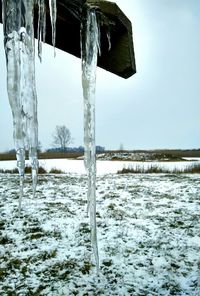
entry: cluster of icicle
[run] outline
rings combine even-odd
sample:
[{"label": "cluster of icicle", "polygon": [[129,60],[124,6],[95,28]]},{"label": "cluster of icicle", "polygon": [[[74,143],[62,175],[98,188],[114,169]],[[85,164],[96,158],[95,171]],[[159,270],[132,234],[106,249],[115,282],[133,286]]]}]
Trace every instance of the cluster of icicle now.
[{"label": "cluster of icicle", "polygon": [[[34,36],[34,5],[38,5],[38,56],[42,60],[42,42],[45,42],[46,28],[46,7],[45,0],[2,0],[3,10],[4,42],[7,66],[7,88],[10,105],[12,110],[13,118],[14,139],[16,150],[17,162],[20,178],[20,188],[19,211],[21,210],[21,202],[23,194],[23,189],[25,165],[25,151],[28,150],[32,169],[33,193],[35,195],[37,181],[38,161],[37,157],[38,137],[37,100],[35,77],[35,59]],[[84,101],[84,133],[85,155],[85,165],[88,177],[88,211],[90,215],[91,240],[94,252],[97,269],[99,265],[96,225],[96,156],[95,133],[95,98],[96,72],[98,52],[100,47],[99,42],[100,36],[97,21],[95,9],[86,5],[83,11],[81,34],[82,74],[82,82]],[[56,0],[49,0],[49,5],[52,28],[52,43],[54,47],[54,56],[55,54],[56,32]]]},{"label": "cluster of icicle", "polygon": [[[25,151],[29,150],[29,159],[31,163],[32,170],[33,190],[33,195],[35,195],[37,181],[38,161],[37,155],[38,141],[37,99],[35,79],[35,59],[34,36],[34,5],[39,5],[38,38],[38,54],[41,58],[41,40],[45,42],[45,30],[46,16],[44,0],[40,0],[36,1],[32,0],[2,0],[2,13],[4,33],[4,43],[7,67],[7,90],[13,117],[13,134],[16,151],[17,162],[20,178],[20,187],[19,212],[21,209],[21,204],[23,193],[23,189],[25,165]],[[53,31],[55,31],[56,13],[56,1],[49,1],[50,7]],[[53,44],[55,47],[55,32],[53,32]]]}]

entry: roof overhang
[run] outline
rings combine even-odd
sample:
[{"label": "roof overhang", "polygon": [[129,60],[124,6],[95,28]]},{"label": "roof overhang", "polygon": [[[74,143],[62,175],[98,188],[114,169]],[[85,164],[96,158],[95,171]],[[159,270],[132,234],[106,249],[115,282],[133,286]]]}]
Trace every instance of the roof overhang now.
[{"label": "roof overhang", "polygon": [[[80,28],[83,8],[86,3],[96,7],[97,11],[104,16],[105,22],[103,20],[100,25],[101,37],[101,55],[98,59],[98,66],[108,71],[124,78],[128,78],[136,73],[136,69],[132,33],[132,26],[130,21],[117,5],[116,3],[103,0],[57,0],[57,12],[56,35],[56,47],[75,56],[80,58]],[[46,8],[47,15],[46,20],[46,43],[52,45],[52,35],[50,17],[48,4],[47,3]],[[35,6],[35,15],[34,20],[35,36],[37,39],[38,8],[39,7]],[[108,28],[110,32],[111,46],[109,51],[109,44],[107,36],[107,32]],[[2,22],[2,3],[0,0],[0,22]]]}]

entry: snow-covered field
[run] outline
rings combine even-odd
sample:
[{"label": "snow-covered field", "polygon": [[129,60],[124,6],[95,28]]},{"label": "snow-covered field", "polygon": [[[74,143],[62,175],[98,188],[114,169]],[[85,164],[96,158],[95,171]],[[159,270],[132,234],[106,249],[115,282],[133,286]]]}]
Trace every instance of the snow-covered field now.
[{"label": "snow-covered field", "polygon": [[19,192],[17,175],[5,174],[0,174],[0,295],[50,295],[55,296],[66,295],[124,295],[147,296],[157,295],[200,296],[200,175],[151,174],[131,175],[103,174],[99,173],[97,183],[97,218],[100,259],[100,273],[97,277],[93,263],[93,257],[91,253],[89,223],[86,213],[86,204],[87,180],[79,165],[79,174],[72,172],[61,175],[40,175],[37,190],[37,196],[33,201],[30,176],[26,176],[25,194],[21,216],[19,218],[17,209]]},{"label": "snow-covered field", "polygon": [[[171,170],[178,169],[180,170],[185,168],[188,166],[195,164],[200,163],[200,158],[193,159],[187,158],[187,161],[169,162],[163,161],[158,162],[152,161],[145,162],[141,161],[117,161],[97,160],[97,175],[103,175],[112,173],[116,173],[124,168],[134,168],[138,167],[147,168],[153,166],[159,166],[165,169]],[[85,174],[84,164],[83,160],[59,159],[47,159],[38,161],[41,166],[48,172],[52,169],[58,169],[66,173],[70,173]],[[16,161],[0,161],[0,169],[12,169],[16,168]],[[29,164],[29,161],[26,162]]]}]

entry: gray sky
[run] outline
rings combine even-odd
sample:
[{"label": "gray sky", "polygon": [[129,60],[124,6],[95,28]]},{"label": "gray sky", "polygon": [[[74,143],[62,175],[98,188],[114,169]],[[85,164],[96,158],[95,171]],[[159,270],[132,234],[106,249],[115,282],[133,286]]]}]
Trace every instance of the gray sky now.
[{"label": "gray sky", "polygon": [[[96,141],[98,145],[102,145],[109,149],[118,149],[121,142],[125,149],[176,148],[200,148],[200,67],[200,0],[117,0],[115,1],[133,23],[133,33],[137,70],[137,74],[126,80],[100,69],[97,72],[96,121]],[[74,141],[73,146],[83,145],[83,111],[81,81],[81,67],[80,60],[70,55],[57,50],[55,60],[53,56],[53,49],[45,44],[43,48],[43,61],[41,65],[36,57],[36,70],[38,101],[39,137],[43,148],[51,146],[52,138],[52,133],[56,125],[65,124],[71,131]],[[12,119],[6,91],[6,78],[5,63],[1,25],[0,32],[0,63],[1,67],[0,78],[0,151],[4,151],[13,147],[12,132]]]}]

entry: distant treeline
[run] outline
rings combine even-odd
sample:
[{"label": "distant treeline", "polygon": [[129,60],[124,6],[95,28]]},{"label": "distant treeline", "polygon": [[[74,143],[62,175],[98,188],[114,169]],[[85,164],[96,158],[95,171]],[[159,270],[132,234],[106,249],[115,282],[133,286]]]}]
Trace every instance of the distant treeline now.
[{"label": "distant treeline", "polygon": [[[82,146],[78,146],[80,147],[68,147],[64,149],[60,148],[50,148],[43,152],[39,149],[38,152],[38,158],[40,159],[44,159],[63,158],[71,158],[75,159],[79,157],[83,156],[84,152],[84,147]],[[15,149],[12,149],[7,152],[3,153],[0,153],[0,161],[7,160],[16,160],[16,156]],[[105,148],[101,146],[96,146],[96,153],[101,153],[105,151]],[[28,160],[28,151],[26,151],[26,157]]]},{"label": "distant treeline", "polygon": [[[115,150],[109,151],[111,150],[105,150],[105,148],[101,146],[96,146],[96,149],[97,153],[105,153],[116,152],[137,153],[157,153],[165,155],[171,155],[174,157],[200,157],[200,149],[193,149],[183,150],[173,149],[147,150],[122,150],[124,151]],[[38,155],[40,159],[50,158],[77,158],[83,156],[84,152],[84,147],[80,146],[78,147],[69,147],[65,149],[65,151],[59,148],[52,148],[48,149],[44,152],[42,152],[38,151]],[[11,150],[5,153],[0,153],[0,160],[14,160],[16,159],[15,150]],[[28,159],[28,155],[27,153],[27,157]]]},{"label": "distant treeline", "polygon": [[[83,154],[84,150],[84,147],[82,146],[78,146],[80,147],[67,147],[63,149],[64,148],[50,148],[45,151],[47,152],[82,152]],[[97,153],[102,152],[106,151],[105,150],[105,147],[100,146],[96,146],[96,151]]]}]

